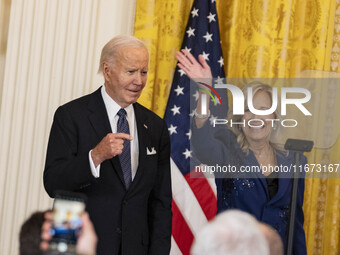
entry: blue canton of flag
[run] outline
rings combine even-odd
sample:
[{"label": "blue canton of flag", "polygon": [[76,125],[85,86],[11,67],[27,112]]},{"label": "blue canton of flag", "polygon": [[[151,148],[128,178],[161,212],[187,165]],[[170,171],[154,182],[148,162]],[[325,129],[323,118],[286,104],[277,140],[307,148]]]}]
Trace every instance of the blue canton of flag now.
[{"label": "blue canton of flag", "polygon": [[[191,84],[196,88],[191,88],[195,93],[191,94],[190,89],[190,80],[183,71],[177,67],[175,71],[174,77],[171,89],[165,114],[165,120],[167,121],[171,142],[171,157],[184,176],[190,172],[190,160],[195,161],[190,145],[191,132],[190,127],[190,117],[194,116],[190,109],[195,109],[198,98],[198,86]],[[183,43],[181,48],[185,49],[195,56],[196,59],[201,54],[210,66],[214,78],[215,76],[215,83],[222,83],[224,76],[223,61],[219,31],[215,0],[196,0],[193,5],[185,32]],[[211,99],[210,107],[211,111],[210,122],[217,116],[216,112],[221,105],[214,106]],[[222,100],[223,107],[227,107],[226,95]],[[222,118],[226,118],[226,116],[218,116]]]}]

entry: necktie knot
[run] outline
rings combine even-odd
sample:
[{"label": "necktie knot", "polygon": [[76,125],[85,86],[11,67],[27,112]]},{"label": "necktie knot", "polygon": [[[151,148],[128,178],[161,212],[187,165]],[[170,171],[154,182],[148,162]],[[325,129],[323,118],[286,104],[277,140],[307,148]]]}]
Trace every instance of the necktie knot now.
[{"label": "necktie knot", "polygon": [[121,108],[118,112],[117,115],[120,117],[126,117],[127,113],[125,109]]}]

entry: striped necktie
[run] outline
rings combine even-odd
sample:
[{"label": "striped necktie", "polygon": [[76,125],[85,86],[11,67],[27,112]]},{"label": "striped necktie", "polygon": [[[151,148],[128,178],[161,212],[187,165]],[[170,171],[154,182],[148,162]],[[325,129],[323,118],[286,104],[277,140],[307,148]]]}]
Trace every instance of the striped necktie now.
[{"label": "striped necktie", "polygon": [[[128,189],[132,181],[131,164],[130,140],[125,140],[123,145],[124,147],[122,152],[119,156],[119,158],[122,170],[125,183],[126,189]],[[117,125],[117,132],[119,133],[123,133],[130,134],[128,121],[127,121],[126,117],[127,113],[126,113],[125,109],[121,108],[118,112],[117,114],[119,117]]]}]

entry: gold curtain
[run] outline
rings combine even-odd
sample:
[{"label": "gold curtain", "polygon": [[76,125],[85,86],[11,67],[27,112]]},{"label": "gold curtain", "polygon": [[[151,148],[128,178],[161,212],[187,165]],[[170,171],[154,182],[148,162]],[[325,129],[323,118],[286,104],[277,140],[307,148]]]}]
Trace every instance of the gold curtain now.
[{"label": "gold curtain", "polygon": [[[317,70],[335,72],[339,72],[340,48],[340,0],[250,0],[246,1],[232,0],[217,0],[217,7],[224,60],[227,77],[261,77],[270,78],[277,77],[284,78],[297,77],[302,70]],[[139,101],[144,105],[163,117],[176,63],[174,55],[181,45],[190,10],[193,0],[169,0],[165,1],[149,0],[137,0],[135,27],[135,36],[145,40],[149,48],[151,56],[147,87]],[[305,222],[304,226],[306,233],[308,254],[340,254],[340,179],[306,179],[306,184],[304,204]],[[324,163],[340,163],[340,140],[330,150],[314,150],[307,155],[309,162]]]},{"label": "gold curtain", "polygon": [[147,84],[139,100],[144,106],[150,109],[162,117],[164,114],[176,64],[175,53],[180,47],[182,43],[185,28],[193,0],[168,0],[164,1],[150,0],[137,0],[135,25],[134,28],[134,35],[139,38],[144,40],[149,49],[150,55],[150,60]]}]

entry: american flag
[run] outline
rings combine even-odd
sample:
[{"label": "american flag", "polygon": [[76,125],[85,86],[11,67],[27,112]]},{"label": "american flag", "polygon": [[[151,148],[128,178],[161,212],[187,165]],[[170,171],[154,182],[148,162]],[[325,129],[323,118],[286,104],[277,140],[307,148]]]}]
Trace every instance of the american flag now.
[{"label": "american flag", "polygon": [[[216,188],[214,179],[208,178],[190,178],[190,163],[197,165],[195,157],[190,146],[191,133],[190,124],[192,113],[190,109],[194,109],[198,95],[198,87],[192,87],[191,90],[195,92],[190,94],[190,81],[184,72],[177,67],[175,73],[171,89],[165,114],[171,141],[171,166],[173,197],[173,218],[172,243],[171,254],[189,254],[192,243],[195,235],[206,222],[214,217],[216,213]],[[182,49],[186,49],[190,52],[197,58],[201,53],[210,66],[213,75],[216,79],[216,82],[221,82],[224,75],[222,54],[215,0],[194,0],[182,45]],[[216,118],[218,109],[222,105],[210,106],[211,112],[210,121]],[[223,106],[228,105],[224,96]]]}]

